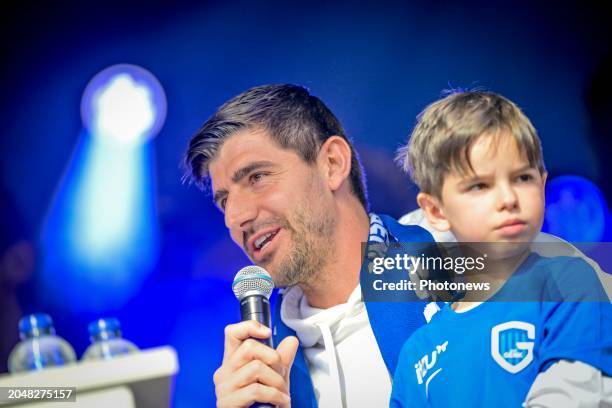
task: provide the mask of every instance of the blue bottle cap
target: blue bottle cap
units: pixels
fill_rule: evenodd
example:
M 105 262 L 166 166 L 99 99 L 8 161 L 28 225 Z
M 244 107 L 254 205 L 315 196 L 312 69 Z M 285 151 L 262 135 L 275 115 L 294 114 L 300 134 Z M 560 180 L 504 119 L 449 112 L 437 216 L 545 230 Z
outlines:
M 54 334 L 54 329 L 51 317 L 47 314 L 41 313 L 26 315 L 19 320 L 19 327 L 20 335 L 22 339 L 41 336 L 42 335 Z
M 93 340 L 104 340 L 112 338 L 121 337 L 121 328 L 118 319 L 114 318 L 103 318 L 95 320 L 88 325 L 88 331 L 90 335 Z

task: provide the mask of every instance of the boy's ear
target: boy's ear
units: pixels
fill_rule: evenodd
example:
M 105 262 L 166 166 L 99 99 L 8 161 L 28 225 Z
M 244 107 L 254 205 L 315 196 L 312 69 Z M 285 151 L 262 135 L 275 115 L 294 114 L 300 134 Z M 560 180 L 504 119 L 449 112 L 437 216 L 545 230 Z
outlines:
M 441 232 L 449 231 L 451 226 L 449 222 L 446 218 L 440 200 L 434 196 L 426 193 L 420 192 L 417 196 L 417 203 L 424 212 L 431 226 Z
M 331 136 L 320 147 L 317 159 L 318 164 L 329 187 L 332 191 L 336 191 L 349 176 L 351 168 L 351 150 L 346 140 L 339 136 Z

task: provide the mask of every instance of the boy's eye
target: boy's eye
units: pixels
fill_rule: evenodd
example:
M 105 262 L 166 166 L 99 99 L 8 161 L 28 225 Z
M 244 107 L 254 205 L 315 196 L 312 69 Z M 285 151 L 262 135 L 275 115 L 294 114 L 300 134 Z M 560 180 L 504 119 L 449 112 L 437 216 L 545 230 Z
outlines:
M 517 177 L 517 180 L 520 182 L 526 182 L 530 181 L 534 179 L 534 176 L 526 173 L 527 174 L 522 174 Z
M 475 183 L 471 185 L 468 187 L 468 191 L 478 191 L 483 190 L 487 188 L 487 184 L 482 182 L 478 183 Z

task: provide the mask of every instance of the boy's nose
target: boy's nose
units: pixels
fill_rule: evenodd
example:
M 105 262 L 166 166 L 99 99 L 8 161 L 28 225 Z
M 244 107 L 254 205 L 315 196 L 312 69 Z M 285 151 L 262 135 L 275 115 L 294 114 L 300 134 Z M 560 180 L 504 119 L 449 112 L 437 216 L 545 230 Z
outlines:
M 513 210 L 518 208 L 518 198 L 517 194 L 515 190 L 512 186 L 508 185 L 503 185 L 499 187 L 498 194 L 499 200 L 498 204 L 499 210 Z

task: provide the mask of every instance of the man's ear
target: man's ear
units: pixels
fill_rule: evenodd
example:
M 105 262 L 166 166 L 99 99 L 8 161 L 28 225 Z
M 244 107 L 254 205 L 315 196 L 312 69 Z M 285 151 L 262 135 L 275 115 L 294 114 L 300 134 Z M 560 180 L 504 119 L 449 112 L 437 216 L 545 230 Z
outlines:
M 339 136 L 331 136 L 320 147 L 317 159 L 317 162 L 329 187 L 332 191 L 336 191 L 348 177 L 351 169 L 351 150 L 347 140 Z
M 449 222 L 446 218 L 440 201 L 436 196 L 421 192 L 417 196 L 417 202 L 418 204 L 425 214 L 431 226 L 442 233 L 450 230 L 451 226 Z

